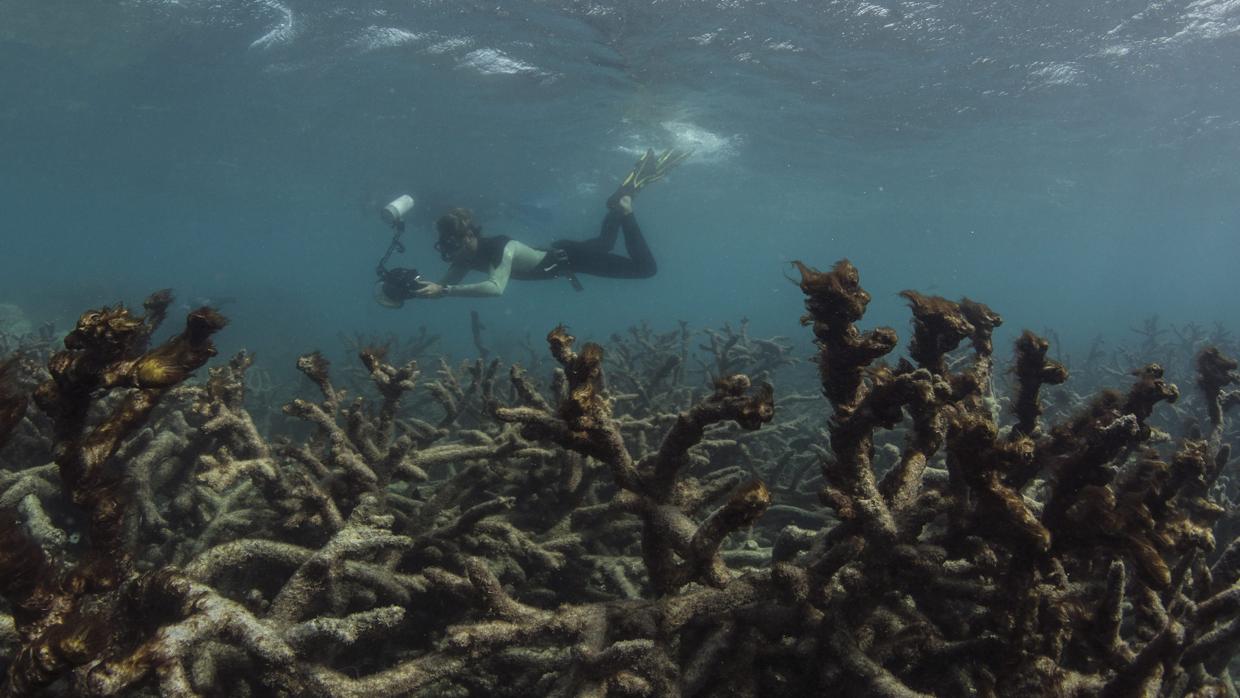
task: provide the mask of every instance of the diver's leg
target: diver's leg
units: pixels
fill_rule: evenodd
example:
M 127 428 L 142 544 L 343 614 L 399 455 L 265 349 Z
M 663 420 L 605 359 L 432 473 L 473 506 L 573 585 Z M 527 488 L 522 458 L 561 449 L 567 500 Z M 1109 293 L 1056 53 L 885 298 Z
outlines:
M 599 238 L 576 242 L 566 241 L 555 243 L 568 251 L 571 269 L 576 273 L 613 278 L 648 278 L 657 272 L 657 265 L 633 214 L 626 214 L 612 210 L 604 220 Z M 627 257 L 609 252 L 621 230 L 624 234 Z
M 633 278 L 644 278 L 652 276 L 657 272 L 657 264 L 640 228 L 634 214 L 623 215 L 620 223 L 624 236 L 625 246 L 630 264 Z
M 618 237 L 622 224 L 622 219 L 626 216 L 620 211 L 612 208 L 602 221 L 598 237 L 583 241 L 603 252 L 611 251 Z
M 618 237 L 622 224 L 623 213 L 612 208 L 603 219 L 599 233 L 596 237 L 578 240 L 570 239 L 555 240 L 552 244 L 553 247 L 578 250 L 583 252 L 587 250 L 605 253 L 611 251 Z

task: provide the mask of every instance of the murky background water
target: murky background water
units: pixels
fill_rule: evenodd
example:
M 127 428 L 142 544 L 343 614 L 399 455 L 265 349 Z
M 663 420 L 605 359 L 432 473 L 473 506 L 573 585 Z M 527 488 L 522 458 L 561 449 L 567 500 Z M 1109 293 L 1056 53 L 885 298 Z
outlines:
M 336 347 L 336 331 L 387 332 L 429 326 L 451 347 L 469 347 L 468 309 L 478 309 L 495 335 L 539 337 L 558 321 L 599 337 L 635 322 L 716 324 L 748 315 L 758 331 L 796 335 L 801 294 L 783 278 L 793 258 L 824 267 L 843 256 L 855 260 L 876 300 L 871 320 L 907 326 L 897 291 L 904 288 L 983 299 L 1005 315 L 1010 329 L 1055 327 L 1067 343 L 1085 345 L 1098 332 L 1128 341 L 1128 328 L 1154 312 L 1171 322 L 1236 323 L 1240 218 L 1240 5 L 1231 0 L 1070 2 L 557 2 L 177 0 L 84 3 L 73 0 L 0 0 L 0 260 L 0 298 L 67 329 L 80 309 L 172 285 L 186 303 L 222 299 L 235 324 L 222 338 L 225 349 L 247 345 L 274 362 L 316 346 Z M 471 205 L 488 229 L 537 243 L 595 232 L 604 199 L 638 154 L 646 147 L 694 147 L 696 156 L 637 200 L 637 209 L 662 268 L 658 277 L 641 282 L 588 279 L 581 295 L 562 283 L 514 284 L 502 300 L 455 299 L 384 311 L 370 297 L 374 263 L 387 243 L 376 207 L 403 191 L 421 200 L 402 262 L 438 274 L 426 226 L 447 205 Z

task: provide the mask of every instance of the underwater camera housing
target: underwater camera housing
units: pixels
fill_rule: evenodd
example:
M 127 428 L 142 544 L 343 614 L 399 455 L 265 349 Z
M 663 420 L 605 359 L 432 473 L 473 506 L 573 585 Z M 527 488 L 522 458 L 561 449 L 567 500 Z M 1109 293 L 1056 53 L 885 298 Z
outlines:
M 380 304 L 387 307 L 398 308 L 403 306 L 404 301 L 416 298 L 416 292 L 425 287 L 426 283 L 415 268 L 396 268 L 384 272 L 376 285 L 375 298 Z
M 405 229 L 405 217 L 414 207 L 415 201 L 412 196 L 406 194 L 398 197 L 379 210 L 381 217 L 393 230 L 392 240 L 387 250 L 380 260 L 376 268 L 378 278 L 374 292 L 375 300 L 385 307 L 394 308 L 402 308 L 404 301 L 414 298 L 416 293 L 426 285 L 415 268 L 400 268 L 388 269 L 386 265 L 393 253 L 406 251 L 400 239 Z

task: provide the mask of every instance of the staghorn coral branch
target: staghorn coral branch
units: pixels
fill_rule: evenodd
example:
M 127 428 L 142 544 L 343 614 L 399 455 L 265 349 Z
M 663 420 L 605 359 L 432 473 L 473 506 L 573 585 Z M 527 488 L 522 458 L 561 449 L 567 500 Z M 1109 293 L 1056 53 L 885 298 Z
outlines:
M 1201 695 L 1224 690 L 1225 663 L 1235 654 L 1237 553 L 1229 528 L 1227 448 L 1213 449 L 1187 426 L 1203 405 L 1189 396 L 1173 416 L 1155 412 L 1175 391 L 1156 369 L 1143 370 L 1129 394 L 1105 393 L 1092 401 L 1060 390 L 1046 400 L 1045 431 L 1001 428 L 989 337 L 1000 317 L 979 303 L 908 294 L 914 317 L 913 362 L 880 363 L 887 335 L 857 330 L 867 297 L 854 271 L 807 284 L 840 307 L 807 299 L 819 346 L 820 383 L 831 402 L 829 422 L 813 419 L 808 401 L 779 402 L 804 414 L 756 420 L 762 430 L 738 434 L 729 410 L 762 415 L 769 389 L 685 386 L 688 331 L 661 335 L 641 326 L 608 349 L 607 375 L 626 395 L 607 392 L 602 347 L 577 350 L 562 328 L 549 338 L 560 367 L 547 397 L 514 368 L 501 406 L 493 389 L 497 363 L 472 362 L 441 373 L 439 387 L 458 407 L 442 430 L 422 421 L 436 406 L 429 399 L 390 411 L 390 430 L 384 427 L 385 396 L 315 403 L 310 436 L 272 447 L 244 409 L 244 358 L 236 358 L 203 386 L 179 388 L 111 458 L 132 481 L 117 501 L 152 523 L 122 538 L 134 570 L 121 575 L 99 563 L 66 575 L 56 559 L 92 545 L 55 542 L 84 528 L 57 492 L 57 471 L 25 458 L 0 474 L 0 501 L 21 486 L 23 512 L 0 541 L 0 561 L 15 648 L 0 647 L 6 664 L 33 633 L 52 674 L 76 681 L 76 693 L 158 691 L 171 695 L 931 695 Z M 786 354 L 753 338 L 741 327 L 705 333 L 712 370 L 773 367 Z M 25 443 L 50 443 L 51 422 L 32 412 L 15 431 Z M 96 392 L 91 427 L 126 396 Z M 813 508 L 819 485 L 843 520 Z M 1206 561 L 1216 537 L 1226 551 L 1207 569 Z M 1180 438 L 1172 457 L 1159 426 Z M 89 590 L 59 595 L 58 588 L 86 583 Z M 37 528 L 50 553 L 30 541 Z M 136 362 L 144 348 L 116 359 Z
M 296 570 L 302 568 L 318 551 L 286 543 L 256 539 L 241 539 L 219 545 L 200 554 L 186 567 L 185 572 L 188 577 L 207 584 L 216 583 L 219 578 L 235 570 L 259 567 Z M 407 603 L 413 594 L 424 594 L 428 588 L 425 576 L 396 573 L 374 563 L 346 560 L 341 569 L 342 577 L 365 588 L 381 592 L 383 597 L 395 602 Z
M 1050 343 L 1026 329 L 1016 342 L 1016 361 L 1014 369 L 1019 387 L 1017 397 L 1013 404 L 1013 409 L 1019 421 L 1013 427 L 1013 435 L 1035 436 L 1038 431 L 1038 419 L 1042 412 L 1039 396 L 1043 384 L 1058 385 L 1064 383 L 1068 377 L 1068 371 L 1061 363 L 1045 358 Z
M 698 527 L 689 544 L 691 554 L 690 563 L 695 569 L 689 578 L 696 578 L 704 574 L 703 581 L 712 586 L 724 586 L 729 579 L 726 566 L 719 555 L 719 550 L 725 538 L 732 532 L 752 525 L 764 514 L 771 504 L 771 494 L 763 482 L 755 480 L 747 483 L 735 492 L 726 505 L 720 508 Z
M 958 418 L 953 425 L 953 432 L 949 451 L 953 457 L 954 470 L 978 499 L 977 517 L 996 527 L 995 532 L 1025 554 L 1038 555 L 1050 550 L 1051 535 L 1017 490 L 1006 484 L 1004 475 L 1034 460 L 1034 443 L 1026 438 L 1005 442 L 999 440 L 996 426 L 988 420 L 974 415 Z
M 379 411 L 379 420 L 376 429 L 384 442 L 390 441 L 393 424 L 400 401 L 404 393 L 413 391 L 420 374 L 416 360 L 410 360 L 398 369 L 384 362 L 384 353 L 372 348 L 362 350 L 359 355 L 363 364 L 369 372 L 371 379 L 384 399 Z
M 976 329 L 966 318 L 959 304 L 937 296 L 925 296 L 910 289 L 899 293 L 909 302 L 913 315 L 913 335 L 909 347 L 909 354 L 919 366 L 939 375 L 947 372 L 946 354 L 956 348 L 961 341 L 975 334 Z
M 634 467 L 602 391 L 602 348 L 591 344 L 579 355 L 571 349 L 575 339 L 560 326 L 547 335 L 552 354 L 562 365 L 568 381 L 567 397 L 559 404 L 559 418 L 533 408 L 494 408 L 497 418 L 525 423 L 526 436 L 547 439 L 607 462 L 624 493 L 614 501 L 643 517 L 643 556 L 655 586 L 662 593 L 670 592 L 695 579 L 717 586 L 726 584 L 729 576 L 718 549 L 727 533 L 751 524 L 770 506 L 770 492 L 759 482 L 739 490 L 730 503 L 699 527 L 684 512 L 692 506 L 685 492 L 674 485 L 689 458 L 688 450 L 702 440 L 706 426 L 726 419 L 735 420 L 747 429 L 757 429 L 773 417 L 773 397 L 769 385 L 762 386 L 754 395 L 745 395 L 751 384 L 746 376 L 733 376 L 719 382 L 714 395 L 679 416 L 654 456 Z
M 353 442 L 332 416 L 320 406 L 304 400 L 296 399 L 284 406 L 284 412 L 289 415 L 309 422 L 320 428 L 328 439 L 331 462 L 351 477 L 356 485 L 363 489 L 371 489 L 378 485 L 380 479 L 363 456 L 354 447 Z
M 197 645 L 211 638 L 223 636 L 257 656 L 269 670 L 279 671 L 284 677 L 267 679 L 287 688 L 298 683 L 291 679 L 296 654 L 279 633 L 257 619 L 240 605 L 220 596 L 211 588 L 188 580 L 171 571 L 145 576 L 137 585 L 143 595 L 168 597 L 184 620 L 161 627 L 150 639 L 122 658 L 112 658 L 93 665 L 88 665 L 76 672 L 74 683 L 83 695 L 107 696 L 120 695 L 144 679 L 151 672 L 187 660 Z M 164 678 L 178 685 L 185 683 L 180 670 L 174 670 Z
M 337 698 L 371 698 L 378 696 L 415 695 L 438 682 L 451 678 L 468 670 L 474 665 L 465 658 L 438 654 L 431 654 L 407 661 L 389 669 L 359 678 L 354 678 L 320 665 L 311 665 L 305 668 L 307 683 L 319 693 Z
M 550 405 L 534 386 L 524 369 L 514 364 L 510 370 L 510 378 L 512 386 L 522 401 L 535 409 L 550 413 L 553 409 Z
M 612 425 L 600 426 L 588 431 L 576 430 L 571 427 L 570 423 L 546 412 L 530 407 L 497 407 L 494 415 L 501 421 L 524 424 L 523 434 L 526 438 L 550 441 L 567 449 L 598 459 L 609 466 L 618 484 L 625 489 L 636 489 L 641 487 L 636 468 L 617 428 Z
M 1197 384 L 1203 394 L 1211 427 L 1210 433 L 1207 439 L 1211 452 L 1218 453 L 1225 447 L 1222 442 L 1225 429 L 1224 416 L 1229 408 L 1240 404 L 1240 390 L 1224 390 L 1227 386 L 1240 382 L 1240 375 L 1237 371 L 1237 360 L 1222 354 L 1218 348 L 1213 346 L 1203 349 L 1196 358 Z
M 411 538 L 390 533 L 388 529 L 392 524 L 391 517 L 370 515 L 368 509 L 376 505 L 376 500 L 368 498 L 354 511 L 346 525 L 321 549 L 303 563 L 273 599 L 268 617 L 273 621 L 296 622 L 323 592 L 320 577 L 335 575 L 345 559 L 373 554 L 380 551 L 408 549 L 414 544 Z
M 32 542 L 36 543 L 45 551 L 55 557 L 62 555 L 69 541 L 69 537 L 67 533 L 56 525 L 46 512 L 38 497 L 33 494 L 28 494 L 20 502 L 17 507 L 17 511 L 21 516 L 24 527 Z
M 20 422 L 26 411 L 28 399 L 18 388 L 14 378 L 19 357 L 14 356 L 4 360 L 0 361 L 0 447 L 5 444 L 11 432 Z
M 819 367 L 824 393 L 840 413 L 850 412 L 867 392 L 863 384 L 864 369 L 875 360 L 889 353 L 897 344 L 897 336 L 891 328 L 881 328 L 862 334 L 853 323 L 862 317 L 871 296 L 860 287 L 857 269 L 848 260 L 840 260 L 829 273 L 822 273 L 799 262 L 794 262 L 801 275 L 799 285 L 806 298 L 807 316 L 802 317 L 802 324 L 811 324 L 820 349 Z
M 297 368 L 318 387 L 324 398 L 323 409 L 330 414 L 334 414 L 339 408 L 341 397 L 332 384 L 329 376 L 330 362 L 319 351 L 300 356 L 296 364 Z
M 59 483 L 55 481 L 58 470 L 57 464 L 49 463 L 16 472 L 0 471 L 0 509 L 13 508 L 26 497 L 32 494 L 42 499 L 50 499 L 60 492 Z
M 675 424 L 665 437 L 656 454 L 649 463 L 639 463 L 639 469 L 648 474 L 643 478 L 646 491 L 657 501 L 667 502 L 673 493 L 671 485 L 687 462 L 689 448 L 701 441 L 706 427 L 719 421 L 734 420 L 745 429 L 756 430 L 774 417 L 773 390 L 768 384 L 761 385 L 753 395 L 746 395 L 751 385 L 747 376 L 738 375 L 719 380 L 714 395 L 678 416 Z
M 210 337 L 227 323 L 223 317 L 207 307 L 189 313 L 183 333 L 148 351 L 149 335 L 159 323 L 170 297 L 161 292 L 148 299 L 149 318 L 136 319 L 122 306 L 83 313 L 74 331 L 65 338 L 65 349 L 49 358 L 49 378 L 35 392 L 36 404 L 53 419 L 57 441 L 57 463 L 66 497 L 88 511 L 89 546 L 81 563 L 70 570 L 58 569 L 25 539 L 13 520 L 0 523 L 8 551 L 0 561 L 0 567 L 19 571 L 17 577 L 0 592 L 23 612 L 18 621 L 25 649 L 9 671 L 9 691 L 26 693 L 80 666 L 78 684 L 86 670 L 91 681 L 107 676 L 88 669 L 98 658 L 124 651 L 111 645 L 120 636 L 110 626 L 117 621 L 115 606 L 89 598 L 96 593 L 122 598 L 130 594 L 143 595 L 152 576 L 135 577 L 131 551 L 125 546 L 124 521 L 131 502 L 121 475 L 110 463 L 123 439 L 142 427 L 161 398 L 216 353 Z M 96 426 L 86 422 L 91 407 L 107 391 L 117 388 L 131 388 Z
M 468 446 L 460 444 L 447 444 L 423 449 L 402 462 L 397 468 L 406 476 L 425 478 L 425 472 L 433 468 L 446 464 L 482 460 L 494 460 L 501 459 L 518 450 L 521 446 L 517 441 L 504 440 L 494 444 L 478 446 Z
M 389 606 L 356 613 L 340 618 L 318 617 L 291 627 L 284 634 L 284 639 L 296 652 L 303 652 L 320 646 L 347 647 L 374 636 L 394 630 L 405 617 L 406 613 L 404 609 L 398 606 Z

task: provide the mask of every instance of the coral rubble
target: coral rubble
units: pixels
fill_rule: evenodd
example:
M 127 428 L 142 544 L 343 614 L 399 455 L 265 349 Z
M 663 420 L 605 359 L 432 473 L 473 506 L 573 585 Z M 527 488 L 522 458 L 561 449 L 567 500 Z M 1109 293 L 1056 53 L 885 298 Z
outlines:
M 58 352 L 0 361 L 0 653 L 5 695 L 635 695 L 658 696 L 1236 695 L 1227 667 L 1240 641 L 1240 548 L 1234 537 L 1237 507 L 1229 496 L 1230 410 L 1240 403 L 1236 362 L 1214 347 L 1196 354 L 1198 398 L 1181 395 L 1156 362 L 1137 366 L 1124 390 L 1100 390 L 1067 413 L 1043 402 L 1045 387 L 1065 384 L 1070 370 L 1049 355 L 1050 342 L 1026 330 L 1015 343 L 1012 395 L 998 395 L 994 332 L 1004 320 L 985 304 L 903 291 L 913 317 L 907 358 L 889 359 L 899 344 L 896 330 L 859 328 L 870 300 L 856 268 L 844 260 L 826 273 L 798 263 L 822 396 L 775 394 L 774 375 L 794 363 L 792 344 L 749 336 L 747 324 L 706 333 L 698 358 L 687 325 L 662 335 L 642 326 L 602 347 L 556 327 L 546 338 L 554 367 L 547 385 L 521 366 L 504 367 L 473 321 L 480 359 L 455 366 L 441 359 L 433 382 L 422 383 L 428 334 L 402 350 L 360 338 L 347 342 L 358 363 L 342 372 L 316 351 L 296 363 L 318 395 L 285 403 L 286 436 L 267 433 L 251 412 L 253 357 L 243 352 L 189 380 L 216 353 L 210 339 L 226 322 L 211 308 L 192 311 L 181 334 L 151 346 L 172 299 L 165 291 L 151 296 L 141 317 L 120 306 L 85 313 Z M 1172 406 L 1199 411 L 1208 426 L 1172 436 L 1158 420 Z

